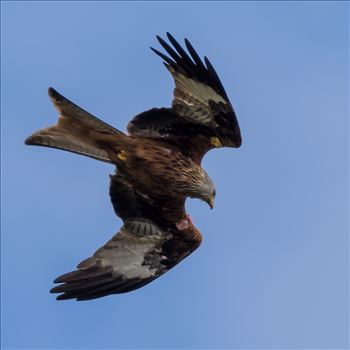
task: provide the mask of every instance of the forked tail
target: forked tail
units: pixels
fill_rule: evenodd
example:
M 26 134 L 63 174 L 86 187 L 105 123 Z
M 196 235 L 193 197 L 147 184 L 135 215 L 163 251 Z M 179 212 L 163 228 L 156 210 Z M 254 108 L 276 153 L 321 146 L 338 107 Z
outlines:
M 48 92 L 52 101 L 60 115 L 57 124 L 53 126 L 39 130 L 35 132 L 25 140 L 25 144 L 42 146 L 56 148 L 90 157 L 105 162 L 111 163 L 110 158 L 98 140 L 105 138 L 118 137 L 117 135 L 124 135 L 123 133 L 84 110 L 67 99 L 52 88 L 49 88 Z

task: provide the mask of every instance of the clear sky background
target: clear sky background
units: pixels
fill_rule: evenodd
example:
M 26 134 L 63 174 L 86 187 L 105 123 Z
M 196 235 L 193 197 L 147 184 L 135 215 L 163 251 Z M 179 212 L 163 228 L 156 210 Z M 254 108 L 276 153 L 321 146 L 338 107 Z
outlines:
M 2 127 L 2 348 L 325 348 L 347 348 L 348 304 L 348 72 L 348 2 L 179 2 L 175 3 L 145 2 L 2 2 L 1 99 Z M 216 184 L 217 196 L 215 211 L 195 199 L 187 202 L 187 208 L 204 237 L 203 246 L 176 268 L 146 287 L 131 293 L 88 302 L 59 302 L 48 292 L 55 277 L 73 269 L 77 263 L 92 253 L 117 231 L 122 222 L 114 215 L 108 196 L 108 175 L 115 169 L 110 165 L 56 150 L 23 146 L 23 140 L 36 129 L 55 123 L 57 115 L 47 96 L 47 87 L 51 86 L 87 110 L 122 130 L 133 115 L 152 107 L 170 105 L 173 83 L 161 60 L 149 50 L 149 46 L 159 47 L 154 35 L 170 31 L 179 41 L 188 36 L 201 56 L 207 55 L 214 64 L 235 107 L 242 130 L 243 144 L 240 149 L 222 149 L 209 152 L 204 161 L 204 166 Z

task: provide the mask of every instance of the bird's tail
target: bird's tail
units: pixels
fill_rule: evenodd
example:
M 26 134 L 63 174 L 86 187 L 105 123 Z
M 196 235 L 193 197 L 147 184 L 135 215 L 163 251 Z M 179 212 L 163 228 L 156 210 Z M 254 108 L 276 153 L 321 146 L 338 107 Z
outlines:
M 67 99 L 52 88 L 49 88 L 48 92 L 52 101 L 60 115 L 56 125 L 39 130 L 35 132 L 25 140 L 25 144 L 30 145 L 35 145 L 49 147 L 60 149 L 87 156 L 99 160 L 110 163 L 112 162 L 109 156 L 102 145 L 100 140 L 109 139 L 113 139 L 117 140 L 118 136 L 125 137 L 126 135 L 99 119 L 84 110 Z

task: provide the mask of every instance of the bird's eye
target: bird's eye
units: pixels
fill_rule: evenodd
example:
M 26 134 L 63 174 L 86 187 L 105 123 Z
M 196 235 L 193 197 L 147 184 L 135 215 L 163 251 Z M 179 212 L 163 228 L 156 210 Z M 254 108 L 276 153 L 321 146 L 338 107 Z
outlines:
M 213 195 L 214 196 L 216 196 L 216 190 L 214 188 Z

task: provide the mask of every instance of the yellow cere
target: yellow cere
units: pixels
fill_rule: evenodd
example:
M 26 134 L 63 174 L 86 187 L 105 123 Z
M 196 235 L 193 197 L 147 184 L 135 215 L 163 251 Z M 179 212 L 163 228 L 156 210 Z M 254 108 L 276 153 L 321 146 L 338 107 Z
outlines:
M 221 142 L 219 138 L 217 137 L 211 137 L 210 140 L 210 142 L 214 147 L 219 148 L 219 147 L 223 147 Z
M 121 161 L 125 161 L 127 159 L 124 151 L 120 151 L 119 153 L 118 151 L 118 157 Z

